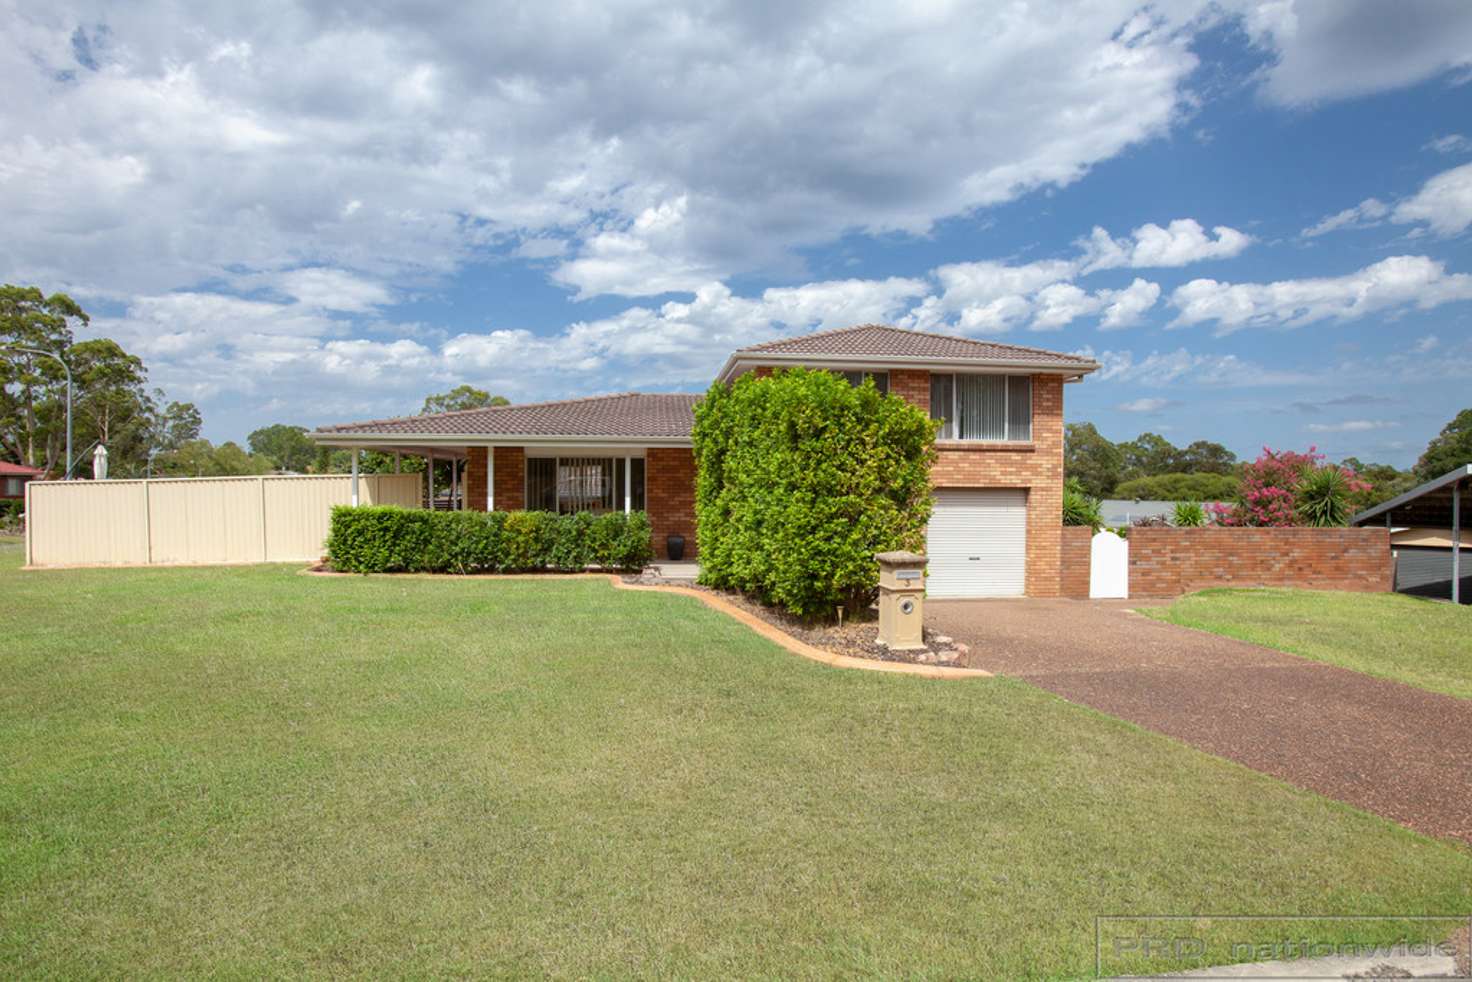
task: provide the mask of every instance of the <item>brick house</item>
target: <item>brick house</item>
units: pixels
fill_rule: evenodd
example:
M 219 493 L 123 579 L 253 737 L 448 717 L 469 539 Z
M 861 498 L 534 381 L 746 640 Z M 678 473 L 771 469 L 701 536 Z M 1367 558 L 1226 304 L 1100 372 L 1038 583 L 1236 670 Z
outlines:
M 32 480 L 38 480 L 45 476 L 45 470 L 0 460 L 0 501 L 25 501 L 25 485 Z
M 937 505 L 928 531 L 929 589 L 933 596 L 1056 596 L 1059 592 L 1063 466 L 1063 388 L 1099 367 L 1091 360 L 1059 352 L 864 324 L 755 345 L 732 352 L 716 378 L 723 382 L 794 366 L 831 369 L 857 383 L 869 375 L 882 390 L 894 393 L 943 421 L 933 473 Z M 700 394 L 626 394 L 488 408 L 323 427 L 310 435 L 322 445 L 420 455 L 453 461 L 464 507 L 472 509 L 643 510 L 649 514 L 656 553 L 663 557 L 668 536 L 684 536 L 688 557 L 695 549 L 693 411 Z

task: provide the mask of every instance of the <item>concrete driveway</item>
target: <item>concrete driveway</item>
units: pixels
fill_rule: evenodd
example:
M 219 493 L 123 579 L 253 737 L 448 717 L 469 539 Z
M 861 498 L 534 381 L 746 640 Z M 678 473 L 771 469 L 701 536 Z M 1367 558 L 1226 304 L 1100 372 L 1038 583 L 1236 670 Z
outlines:
M 1300 786 L 1369 810 L 1427 834 L 1472 842 L 1472 703 L 1203 632 L 1155 621 L 1132 611 L 1148 601 L 1011 600 L 927 600 L 927 626 L 970 644 L 969 665 L 1022 679 L 1072 701 L 1130 721 Z

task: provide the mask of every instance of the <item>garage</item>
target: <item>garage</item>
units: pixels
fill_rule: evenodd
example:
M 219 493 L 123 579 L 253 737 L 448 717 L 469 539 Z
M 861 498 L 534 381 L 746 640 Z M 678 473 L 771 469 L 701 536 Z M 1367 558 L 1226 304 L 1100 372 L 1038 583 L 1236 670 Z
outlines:
M 928 573 L 927 594 L 932 597 L 1012 597 L 1024 595 L 1026 563 L 1026 491 L 1022 489 L 945 489 L 936 491 L 935 504 L 927 532 Z

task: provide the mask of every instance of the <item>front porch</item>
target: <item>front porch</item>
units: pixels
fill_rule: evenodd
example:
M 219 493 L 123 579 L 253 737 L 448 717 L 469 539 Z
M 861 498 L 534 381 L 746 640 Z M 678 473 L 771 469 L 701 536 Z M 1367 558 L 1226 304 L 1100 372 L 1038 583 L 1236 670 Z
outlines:
M 575 512 L 644 511 L 649 517 L 653 550 L 658 559 L 669 560 L 669 539 L 675 535 L 684 539 L 683 560 L 693 559 L 696 553 L 694 502 L 695 466 L 690 447 L 584 443 L 579 445 L 507 444 L 455 446 L 416 443 L 343 441 L 336 444 L 352 451 L 353 501 L 357 504 L 361 451 L 371 450 L 394 455 L 397 463 L 404 455 L 424 458 L 424 499 L 429 508 L 457 510 L 492 511 L 542 510 L 563 513 Z M 449 478 L 436 485 L 435 466 L 449 463 Z

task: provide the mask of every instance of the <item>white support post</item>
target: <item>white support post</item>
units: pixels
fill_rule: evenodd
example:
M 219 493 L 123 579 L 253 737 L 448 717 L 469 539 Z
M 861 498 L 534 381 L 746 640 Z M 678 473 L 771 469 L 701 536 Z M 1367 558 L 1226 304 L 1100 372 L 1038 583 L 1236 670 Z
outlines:
M 626 456 L 624 460 L 624 512 L 626 515 L 631 513 L 632 507 L 632 456 Z
M 495 510 L 494 484 L 495 480 L 495 447 L 487 446 L 486 451 L 487 463 L 486 508 L 488 512 Z
M 359 474 L 359 462 L 360 450 L 354 447 L 351 457 L 351 504 L 357 507 L 360 503 Z
M 450 510 L 456 510 L 459 491 L 459 462 L 458 458 L 451 458 L 450 481 Z
M 1461 549 L 1461 480 L 1453 482 L 1452 497 L 1452 564 L 1451 599 L 1454 604 L 1460 603 Z
M 427 494 L 427 503 L 429 510 L 433 511 L 434 507 L 434 497 L 435 493 L 434 484 L 434 458 L 431 452 L 426 458 Z

